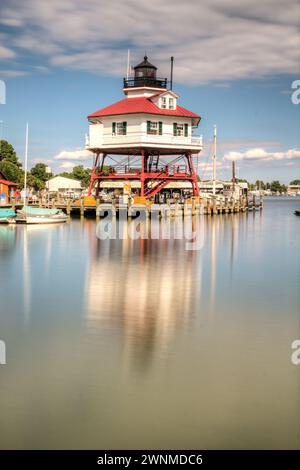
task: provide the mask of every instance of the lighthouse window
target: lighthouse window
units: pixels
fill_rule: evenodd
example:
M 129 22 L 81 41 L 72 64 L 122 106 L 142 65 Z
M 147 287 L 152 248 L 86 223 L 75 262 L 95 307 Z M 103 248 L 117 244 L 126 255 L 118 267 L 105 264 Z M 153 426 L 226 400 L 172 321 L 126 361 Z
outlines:
M 162 135 L 162 124 L 161 120 L 160 122 L 147 121 L 147 134 L 158 135 Z
M 127 133 L 127 122 L 113 122 L 112 125 L 112 134 L 115 135 L 126 135 Z
M 174 99 L 173 98 L 169 98 L 169 109 L 174 109 Z
M 174 136 L 183 136 L 184 134 L 184 125 L 182 124 L 174 123 L 173 126 L 173 132 Z
M 168 108 L 167 107 L 167 101 L 166 97 L 162 97 L 161 100 L 161 107 L 164 109 Z

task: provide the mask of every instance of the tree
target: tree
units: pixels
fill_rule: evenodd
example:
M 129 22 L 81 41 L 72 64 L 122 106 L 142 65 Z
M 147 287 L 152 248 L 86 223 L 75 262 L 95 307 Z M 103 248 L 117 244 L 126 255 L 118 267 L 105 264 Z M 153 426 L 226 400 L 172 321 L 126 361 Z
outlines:
M 28 173 L 27 176 L 27 187 L 31 188 L 37 191 L 39 191 L 45 188 L 45 182 L 36 177 L 30 173 Z M 24 180 L 25 176 L 24 171 L 20 179 L 19 180 L 19 184 L 22 189 L 24 186 Z
M 82 182 L 82 186 L 86 188 L 87 187 L 88 187 L 91 176 L 91 174 L 92 170 L 88 168 L 84 168 L 83 165 L 79 165 L 74 167 L 71 174 L 72 174 L 72 178 L 73 178 Z
M 287 191 L 287 186 L 283 184 L 281 186 L 281 192 L 286 193 Z
M 47 181 L 53 176 L 52 173 L 47 173 L 47 165 L 46 165 L 43 163 L 38 163 L 31 169 L 30 173 L 35 177 L 43 182 L 45 182 Z
M 62 172 L 57 175 L 57 176 L 66 177 L 64 178 L 69 178 L 73 179 L 73 175 L 70 173 L 66 172 Z
M 28 174 L 28 185 L 37 191 L 39 191 L 45 188 L 45 182 L 37 178 L 30 174 Z
M 293 185 L 300 185 L 300 179 L 296 179 L 292 181 L 288 184 Z
M 266 188 L 265 183 L 261 180 L 257 180 L 255 183 L 256 188 L 261 190 L 265 190 Z
M 282 186 L 278 180 L 277 180 L 270 182 L 270 188 L 272 192 L 284 192 L 284 188 L 285 190 L 286 188 L 283 184 Z
M 8 160 L 4 159 L 5 160 L 0 161 L 0 172 L 4 175 L 6 179 L 13 182 L 18 183 L 22 175 L 22 171 L 19 167 Z
M 13 146 L 5 140 L 1 140 L 0 143 L 0 161 L 7 161 L 19 167 L 23 166 L 22 165 L 19 161 Z

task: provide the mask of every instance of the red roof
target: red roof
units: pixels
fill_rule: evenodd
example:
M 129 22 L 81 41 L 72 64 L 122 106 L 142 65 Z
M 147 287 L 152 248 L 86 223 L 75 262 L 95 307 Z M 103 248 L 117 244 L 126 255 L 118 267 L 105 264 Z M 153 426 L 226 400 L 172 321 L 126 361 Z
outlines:
M 164 109 L 159 108 L 156 104 L 152 102 L 150 98 L 142 97 L 137 97 L 135 98 L 126 98 L 122 100 L 88 115 L 88 118 L 107 116 L 116 115 L 131 114 L 142 113 L 151 114 L 166 115 L 186 117 L 200 119 L 200 116 L 182 107 L 177 105 L 176 110 Z
M 8 181 L 3 179 L 0 179 L 0 183 L 4 184 L 8 186 L 17 186 L 19 185 L 13 182 Z

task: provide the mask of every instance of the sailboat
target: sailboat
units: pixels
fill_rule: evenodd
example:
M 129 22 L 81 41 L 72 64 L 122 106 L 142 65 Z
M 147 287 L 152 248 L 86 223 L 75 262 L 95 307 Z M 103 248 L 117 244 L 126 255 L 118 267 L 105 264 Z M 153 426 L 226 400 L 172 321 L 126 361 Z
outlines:
M 67 218 L 66 214 L 60 209 L 36 208 L 24 205 L 24 206 L 21 210 L 17 211 L 17 216 L 16 221 L 17 223 L 34 224 L 50 224 L 57 223 L 66 222 Z
M 15 220 L 16 223 L 31 224 L 49 224 L 66 222 L 67 218 L 66 214 L 60 209 L 52 208 L 53 209 L 45 208 L 39 208 L 31 207 L 26 205 L 27 182 L 28 162 L 28 124 L 27 122 L 26 129 L 25 159 L 25 166 L 24 189 L 24 205 L 22 209 L 17 211 L 17 216 Z

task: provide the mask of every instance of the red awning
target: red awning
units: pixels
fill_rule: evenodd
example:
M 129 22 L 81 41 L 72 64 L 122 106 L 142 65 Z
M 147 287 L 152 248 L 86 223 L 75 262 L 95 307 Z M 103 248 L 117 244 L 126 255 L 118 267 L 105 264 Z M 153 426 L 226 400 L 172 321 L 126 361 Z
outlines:
M 8 181 L 3 179 L 0 179 L 0 183 L 5 185 L 8 186 L 18 186 L 18 184 L 13 182 Z

